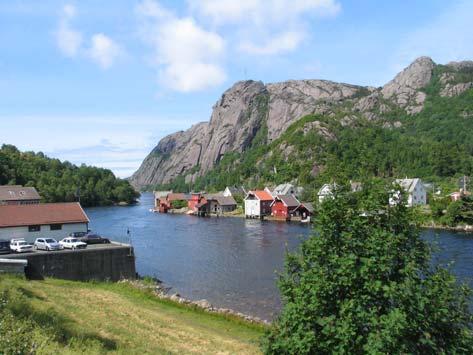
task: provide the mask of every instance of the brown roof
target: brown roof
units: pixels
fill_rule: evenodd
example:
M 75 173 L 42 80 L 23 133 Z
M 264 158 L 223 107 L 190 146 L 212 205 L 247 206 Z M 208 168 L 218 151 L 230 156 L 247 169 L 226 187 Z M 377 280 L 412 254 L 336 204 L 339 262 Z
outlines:
M 74 202 L 72 203 L 52 203 L 42 204 L 20 205 L 10 205 L 0 206 L 0 228 L 5 227 L 9 227 L 35 225 L 56 224 L 81 223 L 88 223 L 89 220 L 79 203 Z
M 5 185 L 0 187 L 0 201 L 6 201 L 29 200 L 40 200 L 40 196 L 37 191 L 34 187 L 24 187 L 20 185 Z

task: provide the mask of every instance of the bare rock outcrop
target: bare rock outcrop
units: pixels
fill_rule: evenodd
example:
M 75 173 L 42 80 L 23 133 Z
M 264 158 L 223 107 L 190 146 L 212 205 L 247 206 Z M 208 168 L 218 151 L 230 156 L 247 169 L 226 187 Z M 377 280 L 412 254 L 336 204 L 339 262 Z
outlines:
M 269 143 L 280 137 L 289 126 L 307 114 L 317 114 L 339 121 L 342 126 L 355 126 L 360 118 L 379 122 L 389 129 L 400 127 L 401 122 L 386 122 L 383 118 L 387 112 L 400 107 L 411 115 L 422 111 L 427 95 L 422 91 L 431 81 L 436 64 L 429 57 L 419 57 L 392 80 L 381 88 L 365 87 L 323 80 L 293 80 L 265 85 L 259 81 L 242 81 L 235 84 L 223 94 L 214 106 L 210 121 L 197 124 L 186 130 L 164 137 L 143 162 L 141 166 L 129 180 L 137 188 L 170 182 L 178 176 L 184 176 L 187 183 L 204 174 L 216 166 L 226 152 L 243 152 L 251 146 L 256 136 Z M 473 69 L 473 62 L 454 62 L 447 64 L 450 69 L 440 77 L 440 96 L 456 96 L 473 87 L 473 83 L 458 81 L 457 72 L 470 73 Z M 332 132 L 320 122 L 316 121 L 305 125 L 300 133 L 305 135 L 310 131 L 316 131 L 327 139 L 334 139 L 336 132 Z
M 358 86 L 338 83 L 322 80 L 292 80 L 289 81 L 267 85 L 269 96 L 269 109 L 267 122 L 268 128 L 268 139 L 274 140 L 292 124 L 296 118 L 300 118 L 306 115 L 315 113 L 320 114 L 328 114 L 331 110 L 331 105 L 347 98 L 352 97 L 362 88 Z
M 183 131 L 164 137 L 153 151 L 146 157 L 139 170 L 132 175 L 130 181 L 134 186 L 139 188 L 145 186 L 166 183 L 198 166 L 199 174 L 205 173 L 217 164 L 222 156 L 229 151 L 241 151 L 248 147 L 264 121 L 268 94 L 266 88 L 262 82 L 252 81 L 242 81 L 237 83 L 223 94 L 219 101 L 215 104 L 210 121 L 197 124 L 193 126 L 187 131 Z
M 406 109 L 407 112 L 413 114 L 421 111 L 426 97 L 424 92 L 417 91 L 424 87 L 430 82 L 435 64 L 430 57 L 420 57 L 412 63 L 382 88 L 381 92 L 384 97 L 393 101 L 399 106 Z

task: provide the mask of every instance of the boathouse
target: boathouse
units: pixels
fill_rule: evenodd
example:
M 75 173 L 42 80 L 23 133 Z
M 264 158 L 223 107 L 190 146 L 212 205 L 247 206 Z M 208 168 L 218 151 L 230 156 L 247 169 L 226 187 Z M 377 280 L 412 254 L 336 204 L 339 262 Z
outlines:
M 291 220 L 292 215 L 294 210 L 296 210 L 300 203 L 293 195 L 289 194 L 285 195 L 277 195 L 271 205 L 271 213 L 274 218 L 288 221 Z
M 293 216 L 296 216 L 301 218 L 301 220 L 305 220 L 309 217 L 311 217 L 314 213 L 314 208 L 312 204 L 308 202 L 301 202 L 298 207 L 294 210 L 293 211 Z
M 44 204 L 14 205 L 6 205 L 0 206 L 0 239 L 23 238 L 31 243 L 38 237 L 61 239 L 65 237 L 72 232 L 87 232 L 89 220 L 79 203 L 46 203 Z
M 154 199 L 155 211 L 160 211 L 166 207 L 166 199 L 168 194 L 172 193 L 172 191 L 154 191 Z
M 220 194 L 209 194 L 205 196 L 207 203 L 208 212 L 211 214 L 221 215 L 225 213 L 231 212 L 235 210 L 237 206 L 235 199 L 231 196 L 224 196 Z
M 271 214 L 271 203 L 273 202 L 273 198 L 270 193 L 264 190 L 249 191 L 244 200 L 245 204 L 245 214 L 246 218 L 263 218 L 263 217 Z

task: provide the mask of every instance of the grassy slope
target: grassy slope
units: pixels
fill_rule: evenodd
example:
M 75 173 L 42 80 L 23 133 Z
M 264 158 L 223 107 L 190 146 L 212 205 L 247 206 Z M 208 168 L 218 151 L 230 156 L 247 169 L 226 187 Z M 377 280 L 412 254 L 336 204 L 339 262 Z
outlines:
M 87 283 L 48 279 L 44 281 L 27 281 L 21 278 L 9 276 L 0 276 L 0 293 L 7 289 L 13 296 L 14 302 L 9 306 L 18 318 L 30 316 L 36 326 L 51 327 L 51 331 L 59 335 L 44 348 L 43 352 L 66 351 L 71 353 L 84 351 L 88 353 L 109 351 L 119 353 L 229 353 L 250 354 L 259 353 L 259 339 L 263 332 L 263 328 L 243 323 L 237 320 L 209 314 L 158 299 L 148 292 L 135 289 L 126 284 L 96 283 Z

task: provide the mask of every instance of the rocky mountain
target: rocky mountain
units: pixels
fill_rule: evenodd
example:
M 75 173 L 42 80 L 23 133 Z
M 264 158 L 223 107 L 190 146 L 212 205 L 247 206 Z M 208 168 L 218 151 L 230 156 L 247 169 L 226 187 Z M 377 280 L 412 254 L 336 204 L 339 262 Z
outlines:
M 186 130 L 169 135 L 161 140 L 129 180 L 137 188 L 169 183 L 180 177 L 184 177 L 187 183 L 207 174 L 215 168 L 226 154 L 234 152 L 240 154 L 257 144 L 270 144 L 278 139 L 295 123 L 305 116 L 312 115 L 329 118 L 344 127 L 356 126 L 360 120 L 374 122 L 386 128 L 399 128 L 403 124 L 395 119 L 396 113 L 402 112 L 410 117 L 423 111 L 428 94 L 425 88 L 431 85 L 434 76 L 438 79 L 439 95 L 445 97 L 457 96 L 473 87 L 473 81 L 469 75 L 473 70 L 473 62 L 455 62 L 442 66 L 437 65 L 429 57 L 419 57 L 382 88 L 366 87 L 322 80 L 292 80 L 279 83 L 265 84 L 259 81 L 244 81 L 238 82 L 225 92 L 214 106 L 210 121 L 197 124 Z M 320 120 L 306 123 L 301 132 L 304 136 L 308 131 L 314 131 L 328 139 L 334 139 L 336 133 Z M 282 150 L 291 152 L 291 148 L 285 142 Z

